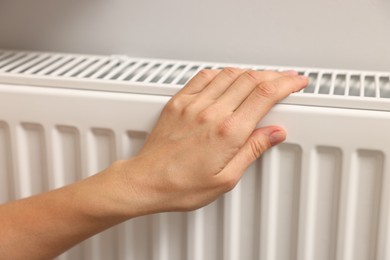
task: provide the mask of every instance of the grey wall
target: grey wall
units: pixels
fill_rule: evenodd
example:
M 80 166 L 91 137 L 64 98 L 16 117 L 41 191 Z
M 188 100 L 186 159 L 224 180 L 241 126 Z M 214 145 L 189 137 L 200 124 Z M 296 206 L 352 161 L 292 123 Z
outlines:
M 7 48 L 103 54 L 126 54 L 131 56 L 264 64 L 375 70 L 390 71 L 390 5 L 387 0 L 325 0 L 321 1 L 305 0 L 300 1 L 274 0 L 136 0 L 132 1 L 118 0 L 68 0 L 64 1 L 48 0 L 0 0 L 0 48 Z

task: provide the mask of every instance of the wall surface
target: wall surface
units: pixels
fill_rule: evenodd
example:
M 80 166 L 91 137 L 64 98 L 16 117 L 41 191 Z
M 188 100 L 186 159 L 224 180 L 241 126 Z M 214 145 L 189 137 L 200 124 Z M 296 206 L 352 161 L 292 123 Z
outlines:
M 47 0 L 0 0 L 0 48 L 71 52 L 101 54 L 126 54 L 130 56 L 181 59 L 276 65 L 375 70 L 390 71 L 390 3 L 386 0 L 324 0 L 319 2 L 311 0 L 294 1 L 236 0 L 132 0 L 113 0 L 107 1 L 69 0 L 65 1 Z

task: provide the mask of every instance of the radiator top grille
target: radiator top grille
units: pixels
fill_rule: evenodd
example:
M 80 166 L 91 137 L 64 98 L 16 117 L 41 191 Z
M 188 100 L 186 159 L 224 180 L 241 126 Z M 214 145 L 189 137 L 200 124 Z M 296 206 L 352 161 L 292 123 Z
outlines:
M 231 66 L 256 70 L 271 70 L 280 71 L 293 69 L 309 78 L 309 86 L 300 92 L 292 95 L 281 103 L 292 104 L 351 108 L 390 111 L 390 72 L 377 72 L 321 69 L 290 67 L 282 67 L 258 65 L 250 65 L 170 60 L 161 60 L 134 58 L 119 55 L 105 56 L 70 54 L 0 50 L 0 83 L 19 84 L 39 86 L 83 89 L 161 95 L 173 95 L 193 76 L 200 70 L 205 68 L 214 69 Z

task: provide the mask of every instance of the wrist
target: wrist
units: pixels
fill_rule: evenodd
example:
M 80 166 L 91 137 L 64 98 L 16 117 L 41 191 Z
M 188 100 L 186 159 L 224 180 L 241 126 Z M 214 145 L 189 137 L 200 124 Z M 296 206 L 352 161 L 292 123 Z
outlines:
M 158 194 L 154 191 L 149 176 L 147 166 L 144 162 L 137 157 L 134 157 L 128 160 L 119 160 L 114 162 L 106 169 L 101 172 L 82 181 L 89 190 L 84 193 L 88 196 L 99 194 L 94 198 L 89 199 L 95 207 L 90 213 L 96 218 L 114 218 L 122 220 L 126 220 L 135 217 L 154 213 L 158 212 L 157 203 Z
M 145 160 L 138 157 L 134 157 L 128 160 L 119 160 L 114 162 L 107 170 L 103 172 L 103 175 L 107 175 L 108 178 L 112 179 L 113 187 L 115 187 L 115 192 L 111 194 L 115 197 L 111 199 L 117 206 L 117 214 L 128 219 L 144 215 L 156 213 L 162 211 L 158 209 L 158 199 L 159 195 L 154 188 L 152 182 L 151 174 L 147 174 L 152 170 L 148 167 L 152 162 L 147 163 Z
M 126 197 L 123 187 L 121 173 L 121 167 L 119 162 L 115 162 L 106 169 L 96 174 L 71 185 L 64 187 L 64 192 L 68 192 L 67 197 L 69 198 L 70 206 L 76 207 L 76 211 L 85 218 L 94 221 L 106 220 L 114 222 L 119 222 L 124 221 L 131 217 L 128 211 Z

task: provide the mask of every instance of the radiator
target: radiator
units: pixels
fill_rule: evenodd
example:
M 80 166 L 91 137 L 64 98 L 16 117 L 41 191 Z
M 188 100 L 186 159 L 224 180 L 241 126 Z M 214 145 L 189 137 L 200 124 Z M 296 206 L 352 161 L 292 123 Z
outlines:
M 38 193 L 68 184 L 102 170 L 115 160 L 128 158 L 137 153 L 169 98 L 200 69 L 233 66 L 258 70 L 279 70 L 294 69 L 310 78 L 308 88 L 281 101 L 261 123 L 282 125 L 289 133 L 286 142 L 270 150 L 248 170 L 234 190 L 204 208 L 188 213 L 166 213 L 136 218 L 95 236 L 63 254 L 58 259 L 203 260 L 227 259 L 296 260 L 345 260 L 390 259 L 390 73 L 380 72 L 278 67 L 266 66 L 133 58 L 122 56 L 103 56 L 0 50 L 0 203 Z

